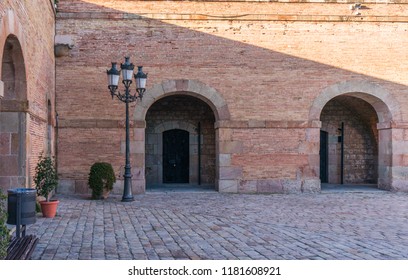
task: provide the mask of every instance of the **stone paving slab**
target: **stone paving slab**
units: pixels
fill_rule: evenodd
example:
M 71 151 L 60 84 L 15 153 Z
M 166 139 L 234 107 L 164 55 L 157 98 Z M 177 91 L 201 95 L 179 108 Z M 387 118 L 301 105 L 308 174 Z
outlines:
M 266 195 L 223 194 L 214 192 L 196 192 L 164 193 L 156 192 L 135 196 L 135 201 L 126 203 L 120 202 L 121 197 L 111 197 L 103 201 L 96 201 L 80 196 L 59 196 L 60 202 L 57 216 L 52 219 L 38 218 L 36 224 L 29 226 L 27 232 L 38 236 L 40 240 L 31 259 L 59 260 L 106 259 L 150 259 L 216 259 L 253 259 L 257 260 L 268 259 L 328 259 L 332 260 L 359 259 L 408 259 L 408 194 L 387 192 Z

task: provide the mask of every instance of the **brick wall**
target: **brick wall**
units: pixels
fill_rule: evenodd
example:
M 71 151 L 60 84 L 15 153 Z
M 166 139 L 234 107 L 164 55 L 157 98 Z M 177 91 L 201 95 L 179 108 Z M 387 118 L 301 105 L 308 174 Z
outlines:
M 5 0 L 0 2 L 0 53 L 3 59 L 0 71 L 6 80 L 9 73 L 12 80 L 5 83 L 5 96 L 0 105 L 1 116 L 0 121 L 0 133 L 6 138 L 9 131 L 5 126 L 10 123 L 13 114 L 18 112 L 19 119 L 15 128 L 19 126 L 18 137 L 11 137 L 9 142 L 2 142 L 2 150 L 7 143 L 15 143 L 18 156 L 18 173 L 22 176 L 16 181 L 12 174 L 17 172 L 11 171 L 10 176 L 6 174 L 0 178 L 0 184 L 4 189 L 21 186 L 27 187 L 32 186 L 32 178 L 37 160 L 41 152 L 47 152 L 46 142 L 47 136 L 47 103 L 49 99 L 52 105 L 52 119 L 55 120 L 54 105 L 55 93 L 55 69 L 54 50 L 55 16 L 52 1 Z M 6 50 L 7 46 L 20 47 L 21 51 Z M 1 156 L 11 157 L 14 150 L 10 150 Z M 2 54 L 13 53 L 13 57 L 8 58 Z M 7 161 L 1 160 L 4 165 Z M 7 65 L 12 66 L 8 70 Z M 55 126 L 55 121 L 51 124 Z
M 144 65 L 149 75 L 149 90 L 167 80 L 179 80 L 198 81 L 216 90 L 228 108 L 229 120 L 216 124 L 216 179 L 222 191 L 262 192 L 318 189 L 319 116 L 311 119 L 311 113 L 325 105 L 316 101 L 327 88 L 344 85 L 345 93 L 352 93 L 372 104 L 386 104 L 375 108 L 379 115 L 389 115 L 386 120 L 390 129 L 390 120 L 396 121 L 398 127 L 404 126 L 408 115 L 408 105 L 407 53 L 404 46 L 408 43 L 407 18 L 408 6 L 402 1 L 397 4 L 378 4 L 368 1 L 363 3 L 366 8 L 358 11 L 350 10 L 350 3 L 213 2 L 157 1 L 132 1 L 74 0 L 60 2 L 57 17 L 57 43 L 68 46 L 66 55 L 57 58 L 57 108 L 61 119 L 60 136 L 59 162 L 62 178 L 80 177 L 85 180 L 88 166 L 95 159 L 80 151 L 94 148 L 95 143 L 87 142 L 81 132 L 90 124 L 98 125 L 99 120 L 111 120 L 111 126 L 92 130 L 92 137 L 101 138 L 106 130 L 112 132 L 103 153 L 116 166 L 121 166 L 123 159 L 120 143 L 124 141 L 123 129 L 116 124 L 124 119 L 124 106 L 120 101 L 111 101 L 107 88 L 105 72 L 111 61 L 122 61 L 124 55 L 130 55 L 134 63 Z M 137 172 L 144 172 L 144 155 L 138 152 L 131 157 Z M 369 92 L 360 92 L 349 85 L 372 85 Z M 146 141 L 133 133 L 131 141 Z M 76 183 L 69 180 L 65 183 L 71 187 Z

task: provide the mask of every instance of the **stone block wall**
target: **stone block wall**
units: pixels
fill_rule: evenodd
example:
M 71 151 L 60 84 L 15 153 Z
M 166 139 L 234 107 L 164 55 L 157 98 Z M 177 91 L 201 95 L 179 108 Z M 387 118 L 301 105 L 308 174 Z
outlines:
M 328 182 L 337 184 L 341 182 L 340 176 L 341 160 L 341 143 L 338 141 L 341 134 L 341 123 L 344 122 L 344 165 L 343 169 L 344 175 L 343 179 L 345 184 L 372 183 L 377 183 L 378 173 L 378 132 L 376 128 L 376 124 L 378 120 L 374 109 L 368 105 L 362 104 L 356 99 L 349 97 L 337 97 L 326 104 L 321 114 L 322 127 L 321 129 L 329 133 L 329 151 Z M 355 106 L 354 110 L 350 109 Z
M 189 132 L 189 149 L 190 153 L 189 158 L 189 183 L 194 184 L 198 184 L 198 172 L 200 172 L 201 180 L 201 184 L 215 184 L 215 131 L 214 127 L 215 119 L 214 114 L 209 106 L 203 102 L 194 98 L 185 96 L 176 96 L 162 99 L 149 108 L 146 118 L 146 182 L 147 186 L 154 184 L 162 184 L 163 180 L 162 176 L 163 172 L 163 132 L 173 129 L 181 129 Z M 200 123 L 200 142 L 201 146 L 200 151 L 200 171 L 198 171 L 198 123 Z

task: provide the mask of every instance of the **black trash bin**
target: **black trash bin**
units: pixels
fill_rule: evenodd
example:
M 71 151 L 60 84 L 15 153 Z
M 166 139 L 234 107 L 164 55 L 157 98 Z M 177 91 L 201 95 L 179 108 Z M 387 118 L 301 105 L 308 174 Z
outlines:
M 28 188 L 17 188 L 8 190 L 8 215 L 7 224 L 16 225 L 17 227 L 17 236 L 19 237 L 20 228 L 18 227 L 36 223 L 36 190 Z M 25 235 L 25 227 L 23 233 Z

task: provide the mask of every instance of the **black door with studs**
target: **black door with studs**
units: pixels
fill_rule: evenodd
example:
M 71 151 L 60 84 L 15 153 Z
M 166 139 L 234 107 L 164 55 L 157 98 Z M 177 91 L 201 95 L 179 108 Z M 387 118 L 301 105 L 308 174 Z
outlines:
M 163 183 L 189 183 L 189 132 L 184 130 L 177 129 L 174 129 L 163 132 Z
M 320 158 L 320 177 L 321 183 L 327 183 L 328 181 L 328 132 L 324 131 L 320 131 L 320 152 L 319 150 Z

